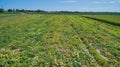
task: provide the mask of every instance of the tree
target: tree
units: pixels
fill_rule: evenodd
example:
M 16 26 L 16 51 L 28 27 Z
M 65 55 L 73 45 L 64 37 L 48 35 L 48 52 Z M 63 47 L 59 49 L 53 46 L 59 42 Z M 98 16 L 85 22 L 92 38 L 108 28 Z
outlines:
M 17 9 L 14 11 L 18 12 L 21 10 Z
M 2 8 L 0 8 L 0 13 L 3 13 L 4 11 L 4 9 Z
M 6 10 L 9 12 L 13 12 L 13 10 L 11 9 Z

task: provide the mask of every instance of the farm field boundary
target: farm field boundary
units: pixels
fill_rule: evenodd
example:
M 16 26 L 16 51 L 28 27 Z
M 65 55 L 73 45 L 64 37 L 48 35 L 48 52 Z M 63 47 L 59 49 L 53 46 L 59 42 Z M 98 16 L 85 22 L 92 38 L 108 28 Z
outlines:
M 82 16 L 82 17 L 91 19 L 104 22 L 105 23 L 111 24 L 116 26 L 120 26 L 120 23 L 116 23 L 109 21 L 101 19 L 90 17 L 86 16 Z

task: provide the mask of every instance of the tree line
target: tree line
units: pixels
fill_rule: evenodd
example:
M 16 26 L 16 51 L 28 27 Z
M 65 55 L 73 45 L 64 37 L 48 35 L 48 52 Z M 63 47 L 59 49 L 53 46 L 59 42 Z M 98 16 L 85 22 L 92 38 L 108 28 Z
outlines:
M 32 10 L 20 9 L 9 9 L 5 10 L 2 8 L 0 8 L 0 13 L 7 13 L 5 12 L 10 13 L 22 12 L 27 13 L 43 13 L 56 14 L 81 14 L 86 15 L 84 14 L 89 15 L 89 14 L 92 15 L 90 14 L 94 15 L 99 14 L 97 15 L 105 14 L 109 14 L 107 15 L 113 14 L 120 15 L 120 12 L 86 12 L 72 11 L 50 11 L 38 10 L 40 9 L 36 10 Z
M 40 9 L 36 10 L 31 10 L 19 9 L 9 9 L 5 10 L 2 8 L 0 8 L 0 13 L 9 12 L 47 12 L 43 10 L 38 10 Z

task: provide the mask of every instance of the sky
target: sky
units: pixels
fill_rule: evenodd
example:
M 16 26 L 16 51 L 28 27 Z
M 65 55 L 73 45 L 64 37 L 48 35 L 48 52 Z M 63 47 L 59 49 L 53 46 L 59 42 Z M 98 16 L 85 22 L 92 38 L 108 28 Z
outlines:
M 14 9 L 12 8 L 17 9 L 28 9 L 35 10 L 37 9 L 49 11 L 78 11 L 85 12 L 83 11 L 90 12 L 120 12 L 120 0 L 0 0 L 0 7 L 1 7 L 5 9 L 10 9 L 8 8 Z

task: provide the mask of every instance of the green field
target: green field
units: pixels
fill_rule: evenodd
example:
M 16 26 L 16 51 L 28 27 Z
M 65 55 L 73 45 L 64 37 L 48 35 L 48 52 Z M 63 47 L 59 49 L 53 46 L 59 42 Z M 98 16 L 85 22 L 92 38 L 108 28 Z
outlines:
M 82 17 L 78 15 L 64 15 L 44 14 L 22 14 L 24 15 L 19 15 L 4 17 L 0 18 L 0 67 L 101 67 L 119 67 L 120 65 L 120 27 L 118 26 L 113 25 L 104 23 L 103 22 L 94 20 L 87 18 Z M 119 15 L 118 18 L 120 17 Z M 116 21 L 118 20 L 113 20 Z
M 13 13 L 9 14 L 11 13 L 5 14 L 1 14 L 0 12 L 0 17 L 3 17 L 14 16 L 18 14 L 11 14 Z
M 86 17 L 94 18 L 99 20 L 103 20 L 103 21 L 117 25 L 120 25 L 120 15 L 83 15 Z

